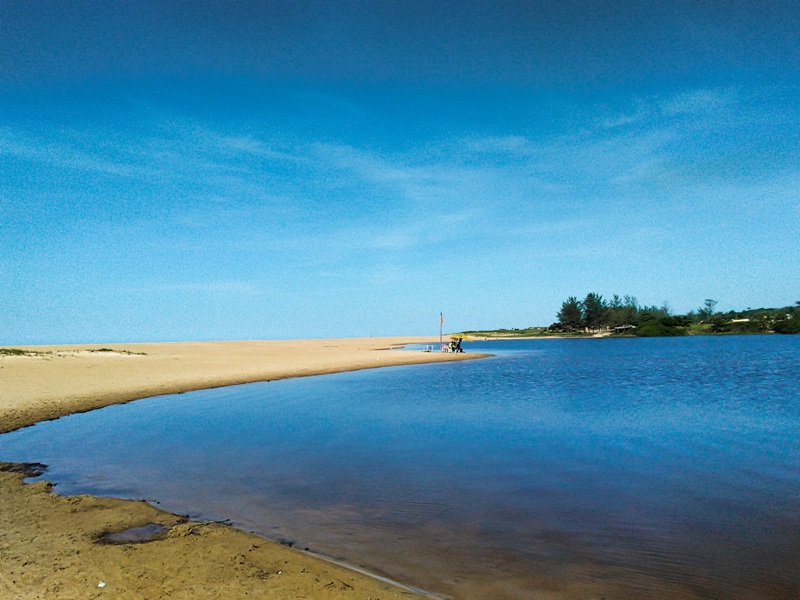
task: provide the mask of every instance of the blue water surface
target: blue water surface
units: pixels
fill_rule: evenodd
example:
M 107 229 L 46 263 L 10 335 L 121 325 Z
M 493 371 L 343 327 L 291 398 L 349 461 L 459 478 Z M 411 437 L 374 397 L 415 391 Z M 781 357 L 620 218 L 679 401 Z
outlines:
M 358 565 L 439 594 L 462 598 L 800 598 L 800 336 L 733 337 L 489 341 L 466 344 L 468 352 L 494 352 L 493 358 L 465 362 L 382 369 L 248 385 L 153 398 L 68 417 L 0 436 L 0 460 L 43 462 L 61 494 L 86 493 L 148 499 L 167 509 L 205 519 L 230 519 L 238 526 Z

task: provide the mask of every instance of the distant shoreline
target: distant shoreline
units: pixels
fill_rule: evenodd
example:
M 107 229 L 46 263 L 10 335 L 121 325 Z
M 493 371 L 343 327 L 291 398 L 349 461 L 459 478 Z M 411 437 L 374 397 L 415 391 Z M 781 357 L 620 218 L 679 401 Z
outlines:
M 627 333 L 617 333 L 610 331 L 605 331 L 589 333 L 563 333 L 521 334 L 485 332 L 466 332 L 450 334 L 454 337 L 462 336 L 474 341 L 511 340 L 517 339 L 522 340 L 573 339 L 632 339 L 648 337 L 713 337 L 738 335 L 749 336 L 761 336 L 784 335 L 773 331 L 749 332 L 715 332 L 709 331 L 685 333 L 678 335 L 638 335 Z

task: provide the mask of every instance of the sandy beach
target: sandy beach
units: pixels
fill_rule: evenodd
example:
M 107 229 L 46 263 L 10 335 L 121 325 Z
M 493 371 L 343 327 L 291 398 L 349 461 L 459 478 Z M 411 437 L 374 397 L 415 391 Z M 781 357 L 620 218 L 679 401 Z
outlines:
M 191 522 L 142 502 L 82 496 L 60 497 L 45 481 L 23 486 L 25 471 L 20 466 L 0 462 L 0 598 L 232 598 L 405 598 L 418 597 L 411 591 L 221 524 Z M 398 350 L 401 345 L 413 343 L 437 344 L 433 338 L 364 338 L 329 340 L 216 342 L 15 347 L 15 352 L 0 355 L 0 432 L 7 432 L 48 419 L 151 396 L 246 383 L 371 368 L 477 358 L 476 354 L 448 354 Z M 104 535 L 152 523 L 164 526 L 164 535 L 143 543 L 106 543 Z

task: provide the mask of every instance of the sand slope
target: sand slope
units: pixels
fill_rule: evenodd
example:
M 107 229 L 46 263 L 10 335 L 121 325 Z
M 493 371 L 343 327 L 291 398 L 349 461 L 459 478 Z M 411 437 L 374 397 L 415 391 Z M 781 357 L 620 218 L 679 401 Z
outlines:
M 431 342 L 426 338 L 367 338 L 363 339 L 223 342 L 18 347 L 33 353 L 28 356 L 0 356 L 0 432 L 8 431 L 43 420 L 144 397 L 243 383 L 395 365 L 474 358 L 476 355 L 431 353 L 391 350 L 405 343 Z

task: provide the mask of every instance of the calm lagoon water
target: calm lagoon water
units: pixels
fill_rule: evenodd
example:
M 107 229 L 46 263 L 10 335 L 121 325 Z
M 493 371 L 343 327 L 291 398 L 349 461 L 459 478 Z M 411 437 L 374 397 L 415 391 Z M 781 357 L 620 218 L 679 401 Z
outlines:
M 765 598 L 800 599 L 800 335 L 655 339 L 502 341 L 466 344 L 467 350 L 495 352 L 495 358 L 450 364 L 392 368 L 240 386 L 149 399 L 72 416 L 0 436 L 0 460 L 44 462 L 60 494 L 86 493 L 148 499 L 171 511 L 207 519 L 229 519 L 238 526 L 353 564 L 438 594 L 458 598 Z

